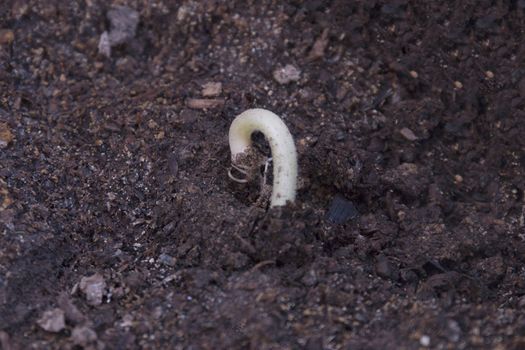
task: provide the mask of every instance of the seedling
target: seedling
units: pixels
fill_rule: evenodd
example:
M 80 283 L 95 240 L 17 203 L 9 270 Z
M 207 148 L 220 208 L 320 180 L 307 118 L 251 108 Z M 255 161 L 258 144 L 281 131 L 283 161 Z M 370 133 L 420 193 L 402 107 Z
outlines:
M 265 109 L 249 109 L 237 116 L 232 123 L 229 130 L 229 140 L 231 155 L 232 167 L 246 176 L 246 179 L 239 179 L 233 176 L 230 169 L 229 175 L 233 180 L 246 183 L 263 163 L 267 169 L 269 159 L 261 160 L 252 146 L 251 135 L 254 131 L 262 132 L 270 145 L 273 162 L 273 183 L 270 207 L 285 205 L 287 201 L 294 202 L 296 193 L 298 165 L 296 150 L 292 136 L 284 122 L 275 114 Z

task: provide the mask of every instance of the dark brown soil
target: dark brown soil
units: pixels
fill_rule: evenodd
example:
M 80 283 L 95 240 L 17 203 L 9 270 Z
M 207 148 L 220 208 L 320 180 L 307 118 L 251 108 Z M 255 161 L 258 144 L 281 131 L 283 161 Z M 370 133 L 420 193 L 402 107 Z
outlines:
M 525 0 L 390 1 L 167 1 L 71 1 L 5 0 L 0 2 L 0 349 L 166 349 L 525 349 L 525 342 L 525 79 Z M 230 158 L 226 132 L 235 115 L 253 106 L 266 108 L 282 116 L 294 136 L 299 153 L 300 187 L 296 204 L 270 210 L 257 206 L 259 186 L 237 184 L 227 177 Z M 111 48 L 110 58 L 98 51 L 102 32 L 115 30 L 109 11 L 116 5 L 128 5 L 123 14 L 139 11 L 138 28 Z M 273 73 L 289 64 L 301 71 L 287 83 Z M 204 83 L 222 83 L 222 91 L 202 94 Z M 263 137 L 254 135 L 259 149 L 269 151 Z

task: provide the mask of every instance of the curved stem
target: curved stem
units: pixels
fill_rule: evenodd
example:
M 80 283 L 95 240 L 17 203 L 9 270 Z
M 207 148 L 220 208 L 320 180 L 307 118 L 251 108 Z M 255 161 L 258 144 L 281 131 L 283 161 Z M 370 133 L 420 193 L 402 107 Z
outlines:
M 276 114 L 264 109 L 251 109 L 242 113 L 235 118 L 230 127 L 229 134 L 229 141 L 232 158 L 232 162 L 235 163 L 238 157 L 248 151 L 252 144 L 251 135 L 254 131 L 259 131 L 264 134 L 270 146 L 273 160 L 273 184 L 271 200 L 271 206 L 280 206 L 285 205 L 287 201 L 294 201 L 296 193 L 298 168 L 297 161 L 297 153 L 292 136 L 284 123 Z

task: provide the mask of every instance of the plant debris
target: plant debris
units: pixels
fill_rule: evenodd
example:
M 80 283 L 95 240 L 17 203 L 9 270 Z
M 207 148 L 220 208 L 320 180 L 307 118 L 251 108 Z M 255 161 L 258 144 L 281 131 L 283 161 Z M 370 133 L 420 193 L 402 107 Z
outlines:
M 189 98 L 191 99 L 187 99 L 186 104 L 189 108 L 196 109 L 207 109 L 218 108 L 223 106 L 225 102 L 223 99 L 197 99 Z
M 15 38 L 14 32 L 12 30 L 8 29 L 0 29 L 0 45 L 7 45 L 11 44 L 14 40 Z
M 13 135 L 7 123 L 1 123 L 0 121 L 0 149 L 5 148 L 13 141 Z

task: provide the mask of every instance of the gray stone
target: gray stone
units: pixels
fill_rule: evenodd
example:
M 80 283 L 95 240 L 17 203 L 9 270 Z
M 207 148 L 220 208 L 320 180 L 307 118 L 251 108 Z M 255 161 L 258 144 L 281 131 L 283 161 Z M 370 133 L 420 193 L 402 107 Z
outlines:
M 43 329 L 48 332 L 52 332 L 55 333 L 59 332 L 65 328 L 65 316 L 63 311 L 58 308 L 53 309 L 44 312 L 41 318 L 37 320 L 37 324 Z

